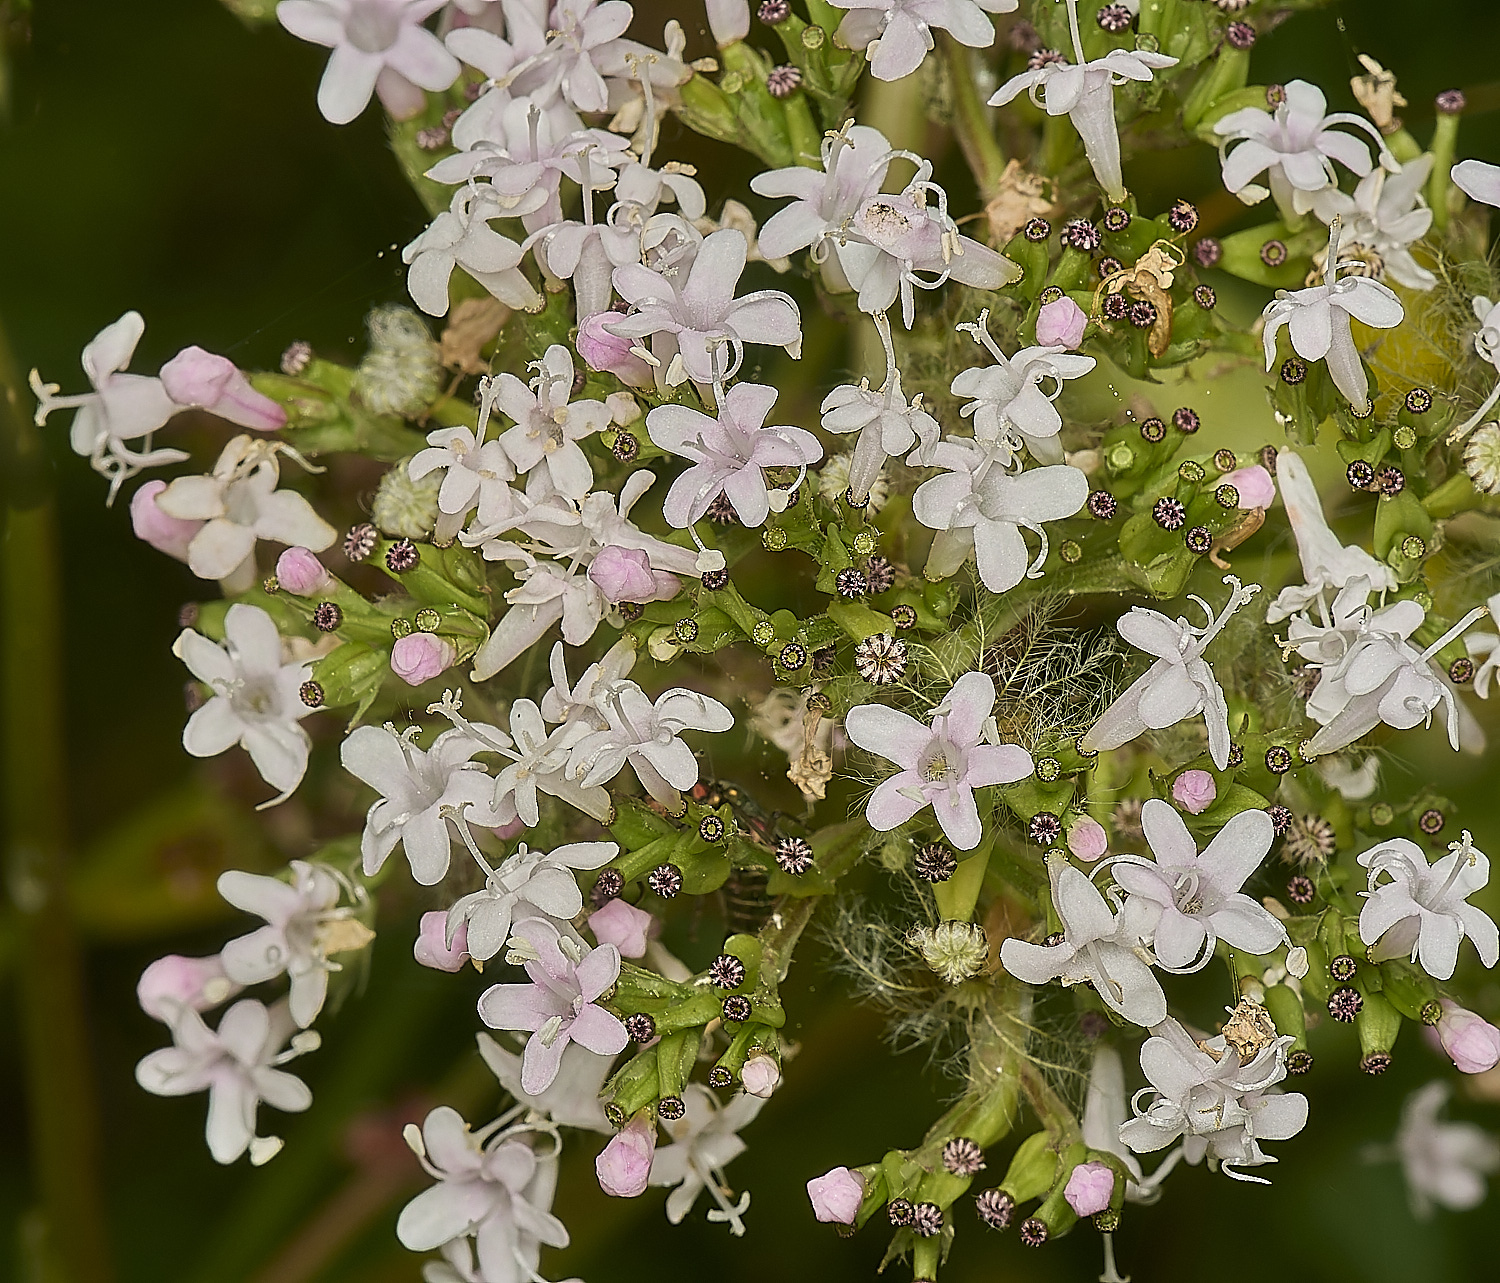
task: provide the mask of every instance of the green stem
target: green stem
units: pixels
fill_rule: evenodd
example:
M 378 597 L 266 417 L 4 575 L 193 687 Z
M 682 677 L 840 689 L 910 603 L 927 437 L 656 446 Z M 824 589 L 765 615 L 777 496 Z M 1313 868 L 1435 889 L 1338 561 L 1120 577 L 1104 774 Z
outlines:
M 1006 159 L 997 141 L 973 78 L 968 49 L 945 34 L 943 40 L 953 95 L 955 136 L 974 176 L 983 200 L 987 202 L 997 194 Z
M 30 413 L 30 401 L 0 327 L 0 475 L 6 478 L 6 525 L 0 557 L 0 644 L 3 648 L 0 713 L 3 718 L 6 879 L 17 922 L 16 969 L 25 1060 L 34 1189 L 40 1204 L 40 1251 L 48 1263 L 37 1275 L 77 1283 L 108 1283 L 113 1275 L 99 1171 L 99 1120 L 86 1030 L 83 959 L 69 902 L 63 724 L 61 608 L 56 523 L 45 452 Z

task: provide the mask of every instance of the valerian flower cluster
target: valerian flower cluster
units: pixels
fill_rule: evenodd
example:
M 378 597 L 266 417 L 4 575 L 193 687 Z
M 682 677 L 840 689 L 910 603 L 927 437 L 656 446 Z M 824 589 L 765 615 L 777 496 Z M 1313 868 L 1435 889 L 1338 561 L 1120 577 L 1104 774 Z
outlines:
M 1379 111 L 1329 110 L 1343 86 L 1254 84 L 1252 45 L 1275 24 L 1269 3 L 1102 4 L 1077 0 L 707 0 L 714 50 L 690 57 L 687 21 L 644 43 L 625 0 L 283 0 L 280 27 L 331 51 L 314 101 L 331 126 L 383 105 L 398 158 L 430 212 L 403 250 L 411 303 L 378 309 L 357 369 L 293 341 L 276 372 L 252 373 L 191 345 L 153 374 L 129 368 L 145 322 L 130 311 L 83 348 L 86 392 L 33 380 L 39 422 L 71 411 L 71 446 L 118 490 L 149 470 L 128 501 L 134 533 L 218 587 L 173 645 L 195 685 L 182 745 L 195 758 L 245 750 L 274 804 L 308 790 L 349 832 L 271 872 L 228 871 L 218 889 L 246 921 L 216 957 L 164 957 L 141 977 L 140 1002 L 171 1039 L 136 1071 L 148 1092 L 208 1095 L 206 1141 L 217 1162 L 274 1157 L 262 1115 L 313 1104 L 290 1062 L 319 1047 L 318 1020 L 370 948 L 383 887 L 426 907 L 397 947 L 472 990 L 482 1055 L 518 1108 L 477 1127 L 443 1104 L 405 1134 L 433 1183 L 401 1211 L 396 1234 L 438 1280 L 535 1279 L 569 1232 L 551 1210 L 562 1147 L 592 1145 L 603 1191 L 627 1198 L 664 1186 L 669 1221 L 695 1214 L 753 1234 L 750 1198 L 726 1173 L 784 1074 L 796 1075 L 779 988 L 807 925 L 895 876 L 908 922 L 863 973 L 902 972 L 906 1028 L 965 1040 L 963 1092 L 917 1144 L 819 1175 L 785 1159 L 822 1222 L 888 1225 L 918 1280 L 934 1280 L 953 1235 L 1008 1230 L 1037 1247 L 1088 1220 L 1107 1235 L 1184 1160 L 1248 1182 L 1288 1160 L 1318 1100 L 1313 1051 L 1377 1074 L 1430 1037 L 1466 1076 L 1495 1068 L 1500 1034 L 1465 994 L 1500 954 L 1486 857 L 1440 791 L 1382 767 L 1435 718 L 1454 751 L 1483 749 L 1476 712 L 1500 660 L 1500 581 L 1461 569 L 1500 488 L 1495 293 L 1440 297 L 1486 274 L 1486 206 L 1500 204 L 1500 167 L 1457 158 L 1462 95 L 1444 93 L 1427 143 Z M 1500 1152 L 1477 1126 L 1437 1120 L 1451 1087 L 1438 1081 L 1410 1101 L 1396 1142 L 1418 1205 L 1473 1206 Z M 957 152 L 930 158 L 860 122 L 850 104 L 864 76 L 942 78 Z M 1152 147 L 1216 148 L 1230 202 L 1137 197 L 1131 160 L 1148 132 Z M 708 942 L 674 931 L 723 887 L 764 887 L 762 912 Z M 787 773 L 757 801 L 710 769 L 751 736 Z M 193 408 L 239 427 L 213 459 L 174 447 L 174 416 Z M 1473 319 L 1420 366 L 1402 339 L 1445 303 Z M 1271 405 L 1223 424 L 1214 379 L 1261 376 Z M 335 487 L 339 455 L 382 471 L 364 521 Z M 1077 1029 L 1064 1048 L 1088 1093 L 1075 1117 L 1040 1026 Z M 690 155 L 752 164 L 742 188 L 664 154 L 694 132 Z M 1225 273 L 1262 292 L 1255 325 L 1217 310 Z M 1178 976 L 1212 969 L 1232 1000 L 1216 1009 Z M 881 933 L 826 928 L 836 957 Z

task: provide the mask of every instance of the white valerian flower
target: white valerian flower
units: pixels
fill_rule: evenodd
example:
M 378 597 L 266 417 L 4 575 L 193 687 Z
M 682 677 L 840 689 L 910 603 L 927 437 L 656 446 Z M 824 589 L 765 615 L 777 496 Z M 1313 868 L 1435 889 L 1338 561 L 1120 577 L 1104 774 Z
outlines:
M 1136 1153 L 1156 1152 L 1182 1137 L 1183 1157 L 1192 1164 L 1205 1159 L 1235 1179 L 1267 1183 L 1238 1169 L 1277 1161 L 1260 1149 L 1260 1142 L 1290 1139 L 1305 1127 L 1309 1106 L 1305 1095 L 1271 1090 L 1286 1076 L 1285 1055 L 1294 1038 L 1283 1035 L 1260 1049 L 1248 1063 L 1242 1063 L 1239 1051 L 1221 1035 L 1199 1042 L 1175 1021 L 1166 1020 L 1141 1047 L 1141 1066 L 1151 1086 L 1152 1103 L 1120 1128 L 1121 1139 Z
M 626 636 L 618 642 L 598 661 L 592 664 L 570 685 L 564 660 L 563 643 L 555 643 L 550 656 L 550 671 L 554 684 L 544 695 L 539 706 L 546 722 L 566 724 L 584 722 L 594 730 L 604 730 L 608 725 L 606 710 L 611 693 L 621 688 L 625 679 L 633 668 L 637 657 L 637 648 L 633 638 Z
M 1343 546 L 1326 521 L 1317 492 L 1302 458 L 1290 449 L 1277 454 L 1276 470 L 1277 481 L 1297 545 L 1305 583 L 1283 589 L 1267 611 L 1266 621 L 1273 625 L 1319 601 L 1326 603 L 1329 592 L 1336 593 L 1356 578 L 1365 579 L 1371 591 L 1392 592 L 1398 585 L 1392 568 L 1357 546 Z
M 495 1123 L 472 1133 L 460 1115 L 450 1107 L 440 1106 L 429 1113 L 420 1130 L 410 1124 L 405 1135 L 428 1174 L 438 1182 L 403 1207 L 395 1229 L 400 1242 L 411 1251 L 430 1251 L 458 1241 L 475 1241 L 479 1279 L 537 1280 L 541 1246 L 566 1247 L 570 1239 L 564 1225 L 550 1210 L 557 1178 L 557 1147 L 539 1151 L 524 1139 L 532 1132 L 524 1127 L 501 1130 Z
M 307 663 L 283 663 L 283 644 L 272 618 L 261 608 L 237 602 L 225 613 L 225 641 L 220 645 L 191 629 L 185 629 L 173 644 L 173 652 L 214 695 L 191 715 L 183 731 L 183 746 L 193 757 L 214 757 L 237 744 L 245 748 L 263 779 L 279 791 L 278 802 L 298 788 L 306 769 L 310 748 L 308 733 L 298 723 L 312 711 L 300 698 L 299 690 L 312 674 Z
M 269 1007 L 254 999 L 242 999 L 225 1011 L 216 1030 L 209 1029 L 197 1011 L 183 1006 L 170 1023 L 175 1045 L 148 1054 L 136 1065 L 136 1080 L 147 1091 L 164 1096 L 186 1095 L 205 1090 L 209 1093 L 206 1139 L 212 1157 L 221 1164 L 232 1163 L 248 1150 L 253 1164 L 259 1165 L 275 1155 L 282 1143 L 278 1138 L 256 1136 L 256 1113 L 262 1101 L 284 1112 L 302 1112 L 312 1104 L 311 1092 L 300 1079 L 276 1067 L 317 1044 L 317 1035 L 308 1031 L 293 1037 L 290 1051 L 281 1051 L 297 1028 L 284 1001 Z
M 1080 1128 L 1082 1139 L 1092 1149 L 1111 1154 L 1118 1158 L 1129 1174 L 1126 1187 L 1126 1198 L 1135 1201 L 1142 1195 L 1143 1172 L 1139 1161 L 1121 1139 L 1120 1130 L 1129 1118 L 1123 1066 L 1118 1050 L 1102 1041 L 1094 1052 Z
M 1157 657 L 1146 673 L 1123 692 L 1079 742 L 1086 752 L 1117 748 L 1149 730 L 1162 730 L 1200 714 L 1205 718 L 1211 759 L 1219 770 L 1227 769 L 1230 746 L 1227 703 L 1203 653 L 1231 617 L 1261 589 L 1259 585 L 1242 586 L 1235 576 L 1226 576 L 1223 582 L 1232 586 L 1229 599 L 1217 619 L 1208 603 L 1195 596 L 1190 598 L 1204 610 L 1207 625 L 1199 629 L 1180 616 L 1175 622 L 1159 612 L 1135 606 L 1116 626 L 1123 639 Z
M 284 973 L 289 977 L 289 1011 L 298 1027 L 311 1026 L 325 1002 L 329 972 L 340 969 L 329 955 L 364 948 L 374 935 L 354 914 L 354 908 L 337 909 L 342 890 L 340 878 L 328 867 L 294 859 L 290 865 L 291 881 L 234 870 L 219 875 L 217 891 L 232 906 L 264 918 L 267 925 L 227 943 L 220 954 L 226 977 L 238 985 L 260 984 Z
M 494 783 L 481 763 L 471 761 L 477 753 L 492 751 L 497 743 L 509 747 L 510 739 L 494 726 L 468 724 L 439 734 L 426 751 L 413 743 L 421 728 L 412 726 L 398 735 L 393 726 L 356 728 L 344 741 L 339 755 L 346 770 L 381 794 L 368 810 L 361 843 L 365 876 L 377 873 L 399 840 L 418 884 L 435 886 L 448 872 L 451 845 L 450 816 L 461 815 L 475 823 L 494 827 L 515 818 L 514 808 L 493 811 Z
M 1472 301 L 1473 312 L 1480 325 L 1473 338 L 1473 346 L 1477 354 L 1500 373 L 1500 303 L 1483 296 L 1475 296 Z M 1470 417 L 1450 432 L 1448 442 L 1452 444 L 1460 440 L 1489 414 L 1500 397 L 1500 380 L 1497 380 L 1490 393 Z M 1500 483 L 1492 482 L 1482 487 L 1493 493 Z M 1484 462 L 1484 452 L 1477 452 L 1476 462 Z M 1470 455 L 1466 451 L 1465 462 L 1471 464 Z M 1478 470 L 1471 466 L 1471 476 Z M 1476 485 L 1480 484 L 1480 478 L 1476 476 Z
M 605 328 L 619 337 L 651 340 L 651 359 L 659 367 L 659 380 L 673 387 L 688 379 L 702 386 L 729 379 L 741 368 L 746 343 L 782 345 L 795 359 L 801 348 L 800 312 L 794 300 L 782 291 L 760 290 L 736 297 L 735 292 L 747 258 L 748 242 L 738 229 L 722 229 L 705 238 L 684 278 L 670 277 L 640 264 L 627 264 L 614 270 L 614 288 L 635 310 Z
M 650 411 L 645 421 L 652 443 L 690 460 L 692 465 L 675 479 L 663 505 L 663 513 L 670 525 L 682 530 L 698 522 L 721 493 L 729 500 L 743 524 L 753 528 L 764 523 L 773 507 L 773 496 L 765 481 L 766 468 L 798 467 L 798 485 L 808 466 L 822 457 L 822 447 L 813 434 L 794 426 L 767 426 L 765 422 L 778 396 L 774 387 L 742 381 L 718 398 L 718 415 L 713 418 L 683 405 L 661 405 Z M 788 490 L 777 492 L 778 512 L 786 506 Z
M 1434 275 L 1415 261 L 1409 247 L 1427 233 L 1434 215 L 1421 198 L 1434 160 L 1429 152 L 1405 164 L 1398 175 L 1390 175 L 1383 169 L 1371 170 L 1350 195 L 1333 185 L 1314 195 L 1313 204 L 1317 216 L 1327 224 L 1335 217 L 1341 218 L 1347 245 L 1369 249 L 1377 258 L 1380 271 L 1408 289 L 1429 290 L 1437 283 Z
M 859 433 L 850 461 L 845 489 L 855 502 L 866 502 L 888 458 L 905 454 L 916 446 L 923 451 L 936 443 L 942 429 L 935 418 L 923 408 L 920 393 L 908 403 L 903 391 L 888 321 L 883 311 L 873 317 L 885 350 L 887 368 L 885 382 L 878 391 L 870 388 L 868 379 L 862 379 L 859 385 L 845 384 L 831 390 L 821 404 L 821 427 L 830 433 Z
M 1063 420 L 1053 404 L 1062 392 L 1066 380 L 1080 377 L 1095 369 L 1095 358 L 1069 353 L 1062 347 L 1026 347 L 1007 358 L 988 332 L 989 309 L 983 309 L 975 323 L 958 325 L 989 352 L 996 364 L 963 369 L 952 381 L 950 393 L 967 401 L 959 413 L 973 419 L 975 438 L 986 445 L 1009 444 L 1015 450 L 1024 446 L 1040 464 L 1061 464 L 1064 457 L 1059 435 Z
M 1350 328 L 1351 318 L 1376 329 L 1392 329 L 1404 319 L 1404 307 L 1390 287 L 1363 275 L 1338 279 L 1339 262 L 1340 220 L 1336 215 L 1330 223 L 1329 245 L 1321 285 L 1293 291 L 1279 290 L 1264 312 L 1263 344 L 1269 372 L 1277 356 L 1276 337 L 1282 327 L 1288 325 L 1292 346 L 1299 356 L 1309 361 L 1325 360 L 1330 377 L 1352 406 L 1362 411 L 1368 403 L 1368 379 Z
M 647 793 L 674 811 L 681 805 L 680 791 L 692 787 L 699 779 L 698 759 L 680 736 L 686 729 L 722 733 L 734 727 L 734 716 L 725 705 L 706 695 L 676 686 L 652 701 L 634 682 L 619 681 L 600 707 L 608 727 L 576 740 L 567 770 L 584 788 L 608 783 L 629 763 Z
M 585 842 L 560 845 L 551 852 L 529 850 L 524 843 L 497 867 L 487 870 L 484 887 L 457 900 L 448 912 L 447 939 L 450 946 L 460 926 L 467 922 L 467 953 L 482 962 L 494 957 L 506 943 L 513 921 L 529 917 L 543 917 L 565 924 L 582 912 L 582 898 L 573 869 L 597 869 L 619 854 L 618 844 L 610 842 Z
M 399 120 L 418 114 L 427 103 L 423 90 L 439 92 L 448 88 L 460 74 L 460 64 L 421 23 L 445 5 L 445 0 L 284 0 L 275 7 L 280 25 L 300 39 L 333 49 L 316 95 L 320 113 L 333 124 L 348 124 L 363 112 L 373 94 L 377 94 L 388 111 Z
M 1105 1004 L 1131 1023 L 1150 1028 L 1166 1019 L 1166 995 L 1144 956 L 1142 941 L 1149 934 L 1156 916 L 1155 907 L 1137 897 L 1127 898 L 1117 917 L 1090 879 L 1059 854 L 1047 857 L 1053 908 L 1063 925 L 1062 940 L 1054 944 L 1034 944 L 1011 937 L 1001 944 L 1001 963 L 1010 974 L 1031 984 L 1042 984 L 1058 978 L 1065 985 L 1091 983 Z
M 1209 964 L 1218 939 L 1251 955 L 1264 955 L 1288 941 L 1282 923 L 1240 889 L 1260 866 L 1276 835 L 1268 812 L 1248 809 L 1230 819 L 1201 853 L 1178 812 L 1165 801 L 1153 797 L 1144 803 L 1140 821 L 1155 862 L 1128 856 L 1114 858 L 1112 876 L 1129 895 L 1146 899 L 1159 908 L 1152 945 L 1158 964 L 1171 971 L 1197 971 Z
M 294 491 L 278 489 L 280 474 L 279 456 L 289 449 L 283 443 L 240 434 L 226 444 L 211 474 L 177 477 L 155 498 L 158 509 L 177 520 L 204 522 L 187 546 L 189 568 L 201 578 L 225 580 L 254 577 L 254 550 L 259 540 L 270 540 L 319 552 L 333 545 L 338 533 L 318 514 L 306 498 Z
M 975 48 L 988 48 L 995 39 L 995 28 L 987 14 L 1014 12 L 1019 0 L 829 0 L 835 8 L 850 10 L 837 29 L 836 38 L 848 48 L 866 51 L 873 77 L 885 81 L 899 80 L 915 71 L 935 46 L 933 30 L 946 30 L 958 43 Z
M 656 1148 L 650 1168 L 649 1184 L 659 1186 L 677 1186 L 667 1198 L 666 1211 L 670 1223 L 677 1224 L 683 1220 L 705 1188 L 718 1206 L 708 1212 L 709 1220 L 726 1222 L 735 1236 L 745 1233 L 741 1217 L 750 1204 L 747 1190 L 735 1204 L 729 1201 L 732 1194 L 722 1169 L 747 1148 L 737 1133 L 758 1115 L 765 1099 L 741 1092 L 722 1108 L 713 1093 L 698 1083 L 688 1083 L 682 1094 L 685 1110 L 681 1119 L 661 1122 L 673 1143 Z
M 1249 205 L 1271 195 L 1286 218 L 1296 218 L 1311 211 L 1316 194 L 1336 185 L 1335 160 L 1363 178 L 1372 168 L 1367 144 L 1333 127 L 1346 124 L 1366 131 L 1377 143 L 1382 167 L 1395 174 L 1401 168 L 1372 124 L 1356 113 L 1327 113 L 1327 100 L 1320 88 L 1298 78 L 1284 85 L 1284 98 L 1273 111 L 1251 106 L 1225 115 L 1214 124 L 1214 131 L 1221 139 L 1223 180 L 1227 189 Z M 1251 181 L 1268 171 L 1269 192 Z
M 495 298 L 515 310 L 536 310 L 542 302 L 519 267 L 524 248 L 490 227 L 489 220 L 511 214 L 488 184 L 470 182 L 456 192 L 447 211 L 438 214 L 430 226 L 404 248 L 401 259 L 409 265 L 408 288 L 413 300 L 429 315 L 444 316 L 450 307 L 449 283 L 454 267 L 460 267 Z
M 1466 901 L 1488 884 L 1489 859 L 1475 848 L 1467 829 L 1459 842 L 1449 843 L 1449 854 L 1429 865 L 1423 851 L 1412 841 L 1396 837 L 1359 855 L 1358 862 L 1369 871 L 1369 883 L 1360 917 L 1360 937 L 1375 962 L 1406 956 L 1436 980 L 1449 980 L 1454 973 L 1459 946 L 1466 934 L 1472 940 L 1484 966 L 1493 968 L 1500 959 L 1500 930 L 1484 911 Z
M 590 399 L 571 401 L 575 372 L 571 351 L 559 344 L 552 344 L 541 359 L 530 366 L 535 373 L 529 385 L 507 372 L 497 376 L 496 403 L 516 425 L 501 434 L 499 441 L 518 472 L 527 473 L 544 465 L 556 492 L 573 500 L 583 499 L 593 484 L 593 472 L 578 442 L 608 426 L 610 413 L 602 401 Z
M 1456 1212 L 1479 1206 L 1486 1196 L 1485 1176 L 1500 1169 L 1500 1141 L 1473 1123 L 1449 1122 L 1438 1118 L 1453 1090 L 1449 1084 L 1437 1079 L 1410 1095 L 1403 1106 L 1401 1123 L 1396 1138 L 1396 1150 L 1403 1168 L 1414 1213 L 1423 1219 L 1431 1217 L 1434 1205 Z
M 546 1116 L 556 1125 L 613 1135 L 616 1129 L 608 1120 L 600 1096 L 616 1058 L 593 1051 L 571 1040 L 564 1051 L 558 1075 L 546 1089 L 534 1094 L 526 1092 L 521 1085 L 522 1056 L 503 1047 L 487 1032 L 477 1034 L 479 1054 L 505 1091 L 534 1114 Z
M 1450 172 L 1451 180 L 1471 198 L 1485 204 L 1500 207 L 1500 166 L 1470 159 L 1463 161 L 1453 166 Z
M 75 409 L 70 431 L 70 445 L 76 454 L 89 458 L 93 469 L 110 480 L 109 502 L 113 501 L 120 485 L 143 468 L 179 462 L 190 457 L 186 452 L 174 449 L 152 450 L 151 437 L 180 409 L 159 378 L 124 372 L 144 332 L 144 321 L 139 313 L 131 310 L 98 333 L 82 351 L 82 365 L 94 391 L 61 398 L 59 385 L 42 383 L 36 371 L 31 372 L 30 385 L 39 402 L 34 421 L 41 427 L 54 410 Z M 141 449 L 133 450 L 127 442 L 141 441 Z
M 1480 661 L 1474 673 L 1472 682 L 1475 693 L 1480 699 L 1488 699 L 1491 683 L 1496 672 L 1500 670 L 1500 635 L 1488 632 L 1475 633 L 1471 632 L 1465 636 L 1466 648 L 1471 658 Z M 1491 622 L 1500 627 L 1500 592 L 1487 599 L 1486 608 Z
M 516 477 L 515 465 L 499 440 L 485 441 L 486 430 L 499 392 L 498 380 L 486 376 L 480 380 L 480 406 L 476 429 L 461 425 L 436 429 L 427 435 L 428 447 L 414 454 L 407 466 L 409 476 L 415 481 L 441 470 L 444 474 L 438 494 L 439 515 L 433 539 L 441 545 L 452 539 L 474 508 L 508 507 L 511 496 L 507 483 Z
M 1079 32 L 1076 0 L 1066 0 L 1075 62 L 1048 62 L 1013 77 L 989 99 L 989 106 L 1003 106 L 1026 89 L 1032 102 L 1053 116 L 1068 114 L 1083 143 L 1096 178 L 1110 200 L 1117 203 L 1125 199 L 1118 131 L 1115 116 L 1114 89 L 1131 81 L 1145 83 L 1154 79 L 1154 71 L 1176 65 L 1179 59 L 1151 51 L 1114 49 L 1098 60 L 1086 60 Z
M 948 472 L 923 483 L 913 495 L 913 513 L 922 524 L 938 531 L 924 573 L 935 580 L 953 574 L 972 552 L 983 584 L 993 593 L 1005 593 L 1026 578 L 1039 578 L 1049 547 L 1043 523 L 1071 517 L 1081 509 L 1089 496 L 1088 477 L 1080 470 L 1064 464 L 1020 471 L 1008 447 L 949 437 L 931 452 L 930 461 Z M 1035 558 L 1030 557 L 1021 529 L 1037 534 L 1041 546 Z

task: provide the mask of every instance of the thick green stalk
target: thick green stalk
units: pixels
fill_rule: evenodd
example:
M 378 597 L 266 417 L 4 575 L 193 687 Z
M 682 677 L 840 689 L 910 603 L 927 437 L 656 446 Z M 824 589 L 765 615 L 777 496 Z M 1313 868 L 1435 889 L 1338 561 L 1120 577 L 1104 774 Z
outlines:
M 954 132 L 979 188 L 983 200 L 988 201 L 997 193 L 1006 162 L 973 79 L 970 50 L 945 34 L 943 40 L 953 98 Z
M 39 1204 L 38 1275 L 64 1283 L 107 1283 L 113 1276 L 98 1161 L 102 1125 L 98 1116 L 84 1010 L 84 966 L 68 894 L 62 671 L 61 602 L 55 517 L 44 450 L 30 413 L 30 400 L 0 329 L 0 476 L 5 477 L 6 525 L 0 552 L 0 683 L 0 717 L 3 721 L 6 884 L 16 920 L 16 974 L 25 1060 L 34 1192 Z

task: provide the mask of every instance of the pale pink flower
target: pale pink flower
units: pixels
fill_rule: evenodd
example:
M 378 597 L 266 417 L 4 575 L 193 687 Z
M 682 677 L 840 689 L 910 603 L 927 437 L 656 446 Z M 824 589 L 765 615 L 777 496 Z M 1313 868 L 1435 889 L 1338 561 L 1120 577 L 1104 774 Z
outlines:
M 1036 342 L 1041 347 L 1055 346 L 1075 350 L 1081 343 L 1089 317 L 1078 304 L 1066 295 L 1040 307 L 1036 323 Z
M 1459 1071 L 1468 1074 L 1484 1073 L 1495 1068 L 1500 1061 L 1500 1030 L 1475 1013 L 1467 1010 L 1451 1000 L 1442 999 L 1443 1014 L 1433 1031 L 1443 1050 L 1451 1059 Z
M 637 1113 L 626 1126 L 609 1141 L 596 1159 L 596 1173 L 601 1189 L 611 1197 L 632 1198 L 641 1195 L 646 1190 L 651 1166 L 656 1151 L 657 1127 L 650 1110 L 646 1109 Z
M 324 592 L 332 581 L 323 565 L 309 549 L 299 546 L 293 546 L 284 551 L 277 560 L 275 575 L 280 588 L 300 597 L 308 597 Z M 158 481 L 147 484 L 162 485 Z
M 413 947 L 413 956 L 418 963 L 427 967 L 452 973 L 459 971 L 470 958 L 467 945 L 467 921 L 460 921 L 450 943 L 447 937 L 446 927 L 448 915 L 446 911 L 435 910 L 423 913 L 419 925 L 419 932 Z
M 1074 1168 L 1064 1189 L 1064 1196 L 1069 1205 L 1079 1217 L 1092 1216 L 1108 1208 L 1114 1191 L 1115 1175 L 1109 1165 L 1096 1161 L 1081 1164 Z
M 1172 787 L 1172 799 L 1183 809 L 1194 815 L 1202 814 L 1214 801 L 1217 793 L 1216 784 L 1212 775 L 1204 770 L 1190 770 L 1182 773 L 1174 781 Z
M 1107 852 L 1108 837 L 1104 827 L 1091 817 L 1085 815 L 1077 818 L 1068 829 L 1066 842 L 1069 852 L 1079 859 L 1090 863 L 1099 859 Z
M 649 941 L 657 926 L 654 916 L 649 912 L 639 909 L 620 898 L 614 898 L 589 916 L 588 925 L 600 945 L 611 944 L 626 958 L 638 958 L 645 955 Z
M 605 310 L 586 317 L 579 325 L 575 343 L 576 351 L 591 370 L 611 373 L 630 386 L 641 388 L 650 386 L 655 382 L 651 367 L 631 350 L 635 346 L 632 340 L 614 335 L 606 328 L 609 323 L 619 319 L 620 314 Z
M 182 408 L 199 408 L 237 425 L 261 431 L 274 431 L 286 426 L 287 414 L 281 405 L 253 388 L 246 377 L 232 361 L 195 345 L 185 348 L 160 368 L 159 377 L 168 395 Z
M 167 488 L 167 483 L 157 478 L 142 484 L 132 495 L 130 506 L 132 527 L 136 536 L 154 548 L 182 562 L 187 562 L 192 541 L 205 524 L 203 520 L 188 520 L 170 516 L 161 510 L 155 499 Z
M 864 1182 L 860 1175 L 841 1165 L 832 1169 L 823 1175 L 809 1180 L 806 1187 L 817 1221 L 853 1225 L 864 1197 Z
M 425 632 L 414 632 L 395 641 L 391 654 L 391 667 L 393 672 L 410 686 L 417 686 L 439 675 L 452 665 L 456 657 L 455 647 L 445 639 Z
M 213 1008 L 239 992 L 242 988 L 227 977 L 220 955 L 198 958 L 170 954 L 151 963 L 142 974 L 137 986 L 137 997 L 143 1012 L 170 1025 L 183 1009 L 201 1012 Z
M 682 585 L 675 575 L 651 568 L 649 555 L 641 549 L 623 548 L 611 545 L 603 548 L 595 557 L 588 571 L 588 577 L 612 605 L 623 602 L 641 603 L 672 599 Z
M 780 1083 L 782 1077 L 780 1068 L 776 1061 L 768 1055 L 760 1054 L 748 1058 L 741 1071 L 741 1081 L 746 1092 L 753 1096 L 764 1099 L 770 1097 Z
M 1238 508 L 1243 509 L 1268 508 L 1277 493 L 1275 482 L 1268 470 L 1258 464 L 1234 470 L 1221 478 L 1220 483 L 1234 486 L 1239 496 Z

